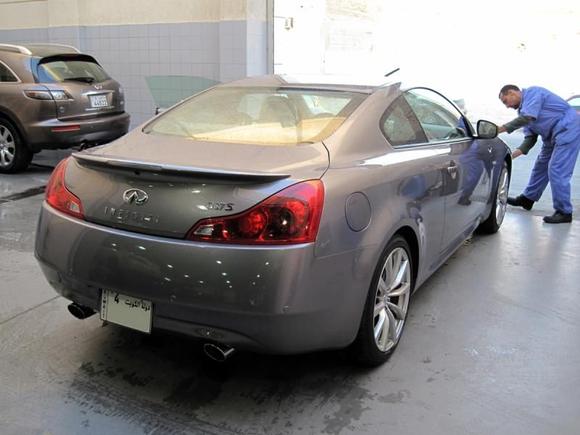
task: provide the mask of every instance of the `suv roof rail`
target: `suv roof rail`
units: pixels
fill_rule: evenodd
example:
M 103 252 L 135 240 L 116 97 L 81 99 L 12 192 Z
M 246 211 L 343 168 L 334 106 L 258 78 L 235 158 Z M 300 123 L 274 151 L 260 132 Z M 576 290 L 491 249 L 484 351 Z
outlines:
M 25 47 L 20 45 L 6 44 L 0 44 L 0 51 L 6 51 L 24 54 L 26 55 L 30 55 L 32 54 L 30 50 Z
M 67 53 L 80 53 L 79 49 L 75 47 L 70 45 L 51 43 L 22 43 L 17 45 L 15 44 L 0 44 L 0 51 L 6 51 L 18 53 L 26 55 L 35 55 L 41 52 L 45 53 L 47 52 L 52 52 L 56 49 L 67 49 L 62 52 Z

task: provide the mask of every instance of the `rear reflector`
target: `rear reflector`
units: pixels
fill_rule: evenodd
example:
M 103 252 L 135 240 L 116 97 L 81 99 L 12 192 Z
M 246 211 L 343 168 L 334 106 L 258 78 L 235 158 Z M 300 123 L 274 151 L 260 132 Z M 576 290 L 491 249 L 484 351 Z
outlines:
M 188 233 L 186 238 L 195 241 L 252 245 L 293 244 L 315 242 L 322 212 L 324 199 L 324 186 L 320 180 L 310 180 L 293 185 L 277 193 L 250 209 L 242 213 L 230 216 L 205 219 L 198 222 Z
M 53 132 L 68 132 L 79 131 L 80 129 L 80 125 L 68 125 L 70 126 L 55 127 L 50 130 Z
M 65 181 L 65 171 L 70 158 L 62 160 L 56 167 L 52 173 L 47 185 L 45 198 L 48 204 L 54 208 L 66 214 L 80 219 L 84 219 L 84 214 L 82 204 L 79 198 L 74 195 L 66 188 Z

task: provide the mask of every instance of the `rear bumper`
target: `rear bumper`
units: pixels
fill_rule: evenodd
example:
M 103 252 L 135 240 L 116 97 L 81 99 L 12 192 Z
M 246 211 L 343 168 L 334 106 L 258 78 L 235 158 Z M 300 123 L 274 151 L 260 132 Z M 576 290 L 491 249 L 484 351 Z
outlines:
M 124 113 L 78 121 L 71 121 L 63 122 L 56 119 L 53 119 L 29 125 L 26 131 L 27 142 L 31 150 L 35 152 L 45 149 L 65 149 L 85 143 L 89 145 L 93 145 L 106 143 L 116 139 L 128 132 L 130 121 L 130 115 L 124 111 Z M 69 127 L 73 128 L 78 126 L 78 129 L 71 131 L 53 131 L 56 129 Z
M 281 247 L 238 247 L 204 244 L 137 234 L 101 226 L 71 218 L 56 211 L 44 203 L 38 225 L 35 253 L 48 280 L 58 293 L 77 303 L 99 310 L 102 289 L 111 289 L 130 296 L 151 300 L 153 304 L 153 328 L 168 330 L 203 339 L 221 342 L 237 347 L 272 353 L 285 354 L 344 347 L 353 341 L 357 332 L 369 283 L 355 277 L 356 253 L 352 252 L 321 258 L 314 257 L 314 247 L 310 244 Z

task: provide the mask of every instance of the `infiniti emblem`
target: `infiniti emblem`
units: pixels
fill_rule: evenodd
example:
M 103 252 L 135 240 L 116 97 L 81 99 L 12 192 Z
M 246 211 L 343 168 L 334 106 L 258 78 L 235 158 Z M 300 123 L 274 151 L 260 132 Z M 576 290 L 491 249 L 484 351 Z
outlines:
M 147 202 L 149 197 L 145 191 L 138 189 L 133 188 L 126 190 L 123 194 L 123 201 L 126 203 L 131 204 L 133 203 L 137 205 L 141 205 Z

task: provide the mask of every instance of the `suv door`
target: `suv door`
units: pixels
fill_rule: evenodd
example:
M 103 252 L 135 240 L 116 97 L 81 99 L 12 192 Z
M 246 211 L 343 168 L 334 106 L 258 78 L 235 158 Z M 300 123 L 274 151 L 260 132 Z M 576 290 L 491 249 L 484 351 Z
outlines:
M 443 174 L 445 203 L 445 224 L 442 247 L 444 251 L 452 250 L 475 230 L 480 218 L 485 212 L 491 188 L 490 175 L 485 169 L 489 167 L 486 155 L 479 150 L 480 142 L 473 139 L 471 124 L 446 98 L 432 90 L 424 88 L 415 88 L 406 92 L 405 97 L 412 108 L 425 132 L 430 144 L 437 144 L 447 151 L 445 158 L 447 167 Z
M 21 165 L 20 161 L 28 163 L 29 159 L 29 153 L 22 143 L 18 141 L 16 127 L 14 119 L 18 117 L 18 111 L 26 108 L 22 101 L 23 100 L 22 85 L 20 80 L 13 71 L 4 62 L 0 61 L 0 116 L 0 135 L 0 173 L 13 171 L 15 167 Z M 23 153 L 24 157 L 17 155 Z

